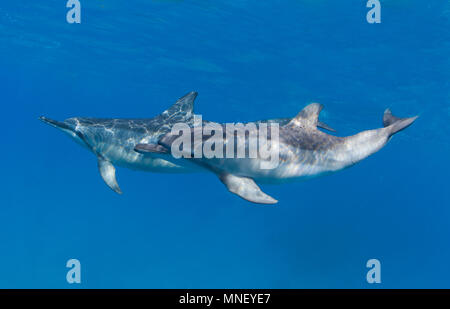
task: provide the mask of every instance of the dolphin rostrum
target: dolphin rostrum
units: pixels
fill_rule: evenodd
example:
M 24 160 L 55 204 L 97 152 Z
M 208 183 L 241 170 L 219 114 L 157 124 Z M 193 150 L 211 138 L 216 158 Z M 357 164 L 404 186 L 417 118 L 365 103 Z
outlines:
M 304 108 L 298 115 L 287 123 L 279 127 L 279 133 L 276 139 L 269 132 L 268 137 L 271 146 L 279 152 L 279 159 L 276 167 L 268 169 L 261 169 L 261 161 L 268 160 L 259 154 L 255 158 L 221 157 L 198 158 L 192 155 L 192 150 L 197 146 L 193 144 L 183 153 L 183 158 L 172 158 L 172 162 L 179 165 L 183 159 L 192 162 L 215 173 L 228 189 L 231 192 L 250 202 L 265 204 L 274 204 L 278 201 L 264 193 L 254 181 L 272 183 L 307 178 L 338 171 L 351 166 L 383 148 L 392 135 L 411 125 L 417 117 L 405 118 L 396 118 L 387 108 L 383 117 L 383 127 L 378 129 L 364 131 L 352 136 L 344 137 L 333 136 L 318 130 L 317 126 L 331 130 L 327 125 L 319 122 L 318 118 L 323 106 L 317 103 L 312 103 Z M 180 134 L 168 133 L 159 140 L 159 144 L 164 148 L 164 152 L 169 152 Z M 250 131 L 243 142 L 248 152 L 253 139 L 258 139 L 258 133 Z M 143 153 L 156 154 L 153 148 L 143 144 L 136 145 L 136 151 Z M 231 146 L 235 152 L 234 139 L 230 139 L 224 134 L 223 141 L 224 149 Z M 215 134 L 203 135 L 199 144 L 203 145 Z M 224 133 L 226 131 L 225 125 L 221 125 Z M 191 128 L 189 133 L 193 134 L 194 128 Z M 253 130 L 259 130 L 255 126 Z

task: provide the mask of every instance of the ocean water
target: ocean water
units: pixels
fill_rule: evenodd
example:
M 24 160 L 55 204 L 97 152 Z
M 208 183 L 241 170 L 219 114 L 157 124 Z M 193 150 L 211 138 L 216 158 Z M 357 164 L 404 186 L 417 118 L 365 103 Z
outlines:
M 450 3 L 444 0 L 418 1 L 381 0 L 381 24 L 368 24 L 366 1 L 291 0 L 287 1 L 218 1 L 81 0 L 81 25 L 66 22 L 66 1 L 0 1 L 0 82 L 2 115 L 0 125 L 2 139 L 0 191 L 0 288 L 450 288 L 450 198 L 448 177 L 450 148 Z M 280 201 L 276 206 L 253 205 L 228 192 L 213 174 L 155 174 L 117 168 L 117 177 L 124 194 L 119 197 L 101 181 L 95 157 L 57 130 L 38 121 L 40 114 L 59 120 L 75 116 L 106 117 L 153 117 L 170 106 L 177 98 L 192 90 L 200 92 L 194 110 L 210 121 L 231 122 L 294 116 L 309 102 L 319 102 L 326 106 L 320 117 L 343 136 L 381 126 L 382 113 L 387 106 L 398 116 L 421 116 L 411 127 L 393 137 L 384 149 L 351 168 L 332 175 L 303 182 L 261 186 L 263 190 Z M 78 259 L 81 264 L 81 284 L 69 284 L 66 279 L 68 259 Z M 369 284 L 366 279 L 368 259 L 378 259 L 381 264 L 381 284 Z

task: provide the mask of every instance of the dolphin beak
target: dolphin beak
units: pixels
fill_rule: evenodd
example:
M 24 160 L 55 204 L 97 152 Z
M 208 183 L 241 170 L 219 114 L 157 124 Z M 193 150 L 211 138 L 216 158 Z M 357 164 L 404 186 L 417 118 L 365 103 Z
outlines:
M 91 150 L 93 150 L 92 149 L 86 141 L 82 133 L 78 131 L 75 125 L 70 123 L 71 122 L 63 121 L 65 122 L 58 121 L 44 117 L 45 116 L 40 116 L 39 119 L 40 120 L 45 123 L 62 131 L 67 134 L 71 137 L 77 142 L 81 145 L 86 147 Z
M 43 116 L 40 116 L 39 119 L 45 123 L 57 128 L 64 130 L 66 130 L 73 131 L 71 127 L 65 123 L 63 122 L 58 121 L 47 118 Z

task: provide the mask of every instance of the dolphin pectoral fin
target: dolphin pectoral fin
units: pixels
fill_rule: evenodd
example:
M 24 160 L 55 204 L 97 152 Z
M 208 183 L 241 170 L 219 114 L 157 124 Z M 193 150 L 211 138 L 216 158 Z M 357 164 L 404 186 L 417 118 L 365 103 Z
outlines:
M 219 179 L 225 184 L 229 191 L 250 202 L 261 204 L 274 204 L 278 202 L 278 201 L 263 192 L 254 181 L 250 178 L 236 176 L 231 174 L 224 173 L 219 175 Z
M 332 128 L 323 122 L 319 121 L 317 123 L 317 127 L 333 132 L 336 132 L 336 130 Z
M 123 194 L 117 182 L 115 174 L 115 167 L 108 161 L 104 159 L 99 157 L 98 160 L 98 165 L 99 171 L 103 179 L 108 186 L 114 191 L 119 194 Z
M 157 144 L 137 144 L 134 149 L 137 152 L 143 154 L 149 153 L 153 153 L 168 154 L 169 152 L 169 150 L 165 147 L 161 145 Z

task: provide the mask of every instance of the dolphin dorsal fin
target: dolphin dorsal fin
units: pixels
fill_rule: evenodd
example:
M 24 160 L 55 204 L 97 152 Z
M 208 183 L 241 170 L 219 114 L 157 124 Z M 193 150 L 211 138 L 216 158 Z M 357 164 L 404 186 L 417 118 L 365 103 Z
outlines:
M 317 126 L 319 122 L 318 120 L 319 114 L 323 108 L 323 105 L 318 103 L 311 103 L 302 109 L 297 115 L 297 116 L 292 119 L 287 125 L 288 126 L 299 126 L 307 128 L 317 128 Z
M 192 91 L 177 100 L 175 104 L 174 104 L 168 109 L 161 114 L 162 116 L 167 118 L 168 120 L 171 119 L 182 121 L 190 120 L 193 116 L 193 111 L 194 101 L 198 94 L 197 92 Z

